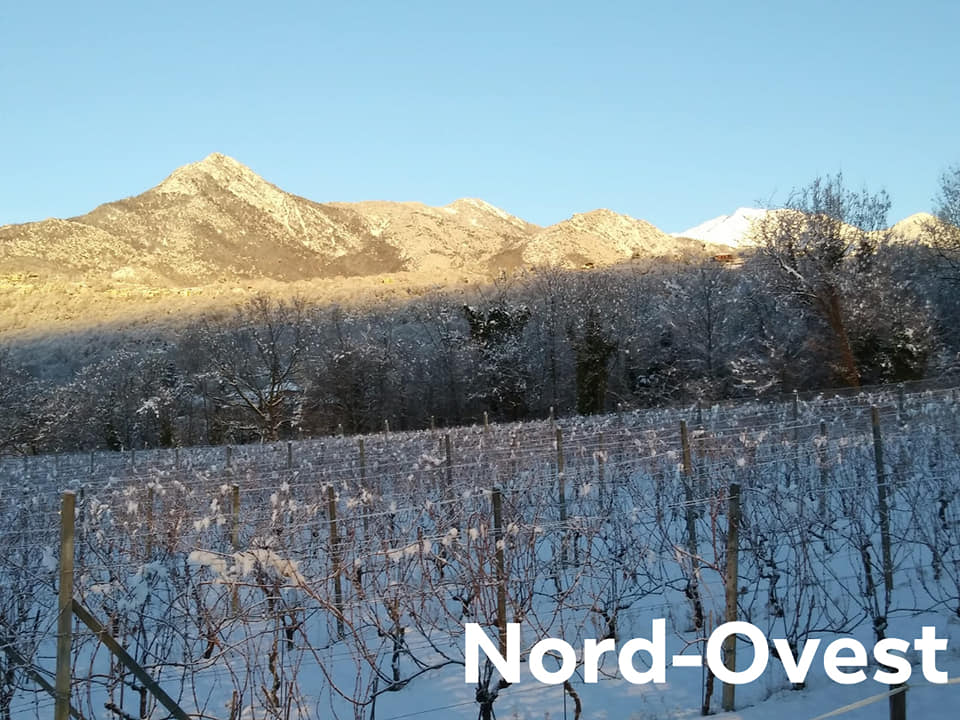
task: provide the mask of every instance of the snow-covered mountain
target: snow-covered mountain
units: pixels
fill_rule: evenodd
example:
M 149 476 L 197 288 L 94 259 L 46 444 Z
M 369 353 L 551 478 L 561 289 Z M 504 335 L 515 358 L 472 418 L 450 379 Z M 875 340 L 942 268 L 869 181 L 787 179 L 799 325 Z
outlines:
M 751 244 L 748 235 L 754 221 L 764 216 L 768 211 L 763 209 L 742 207 L 730 215 L 721 215 L 681 232 L 671 233 L 676 237 L 684 237 L 699 240 L 704 242 L 737 247 Z
M 674 237 L 683 237 L 707 243 L 735 248 L 751 247 L 756 244 L 750 235 L 755 221 L 774 213 L 785 212 L 781 210 L 767 210 L 755 208 L 740 207 L 733 214 L 718 216 L 681 232 L 671 233 Z M 889 228 L 876 234 L 877 238 L 882 237 L 888 241 L 911 244 L 929 242 L 930 228 L 939 222 L 935 217 L 927 213 L 916 213 L 894 224 Z

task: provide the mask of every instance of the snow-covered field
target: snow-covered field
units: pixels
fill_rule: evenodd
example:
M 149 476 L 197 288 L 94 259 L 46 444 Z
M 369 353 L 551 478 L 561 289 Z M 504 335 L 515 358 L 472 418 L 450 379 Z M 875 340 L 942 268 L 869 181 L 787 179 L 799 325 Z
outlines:
M 960 676 L 960 403 L 954 389 L 901 395 L 894 389 L 869 395 L 788 403 L 663 410 L 561 420 L 563 471 L 559 473 L 556 429 L 548 422 L 379 435 L 240 447 L 4 459 L 0 463 L 3 555 L 0 600 L 3 641 L 53 680 L 60 491 L 77 491 L 75 596 L 100 619 L 189 715 L 207 718 L 475 718 L 574 718 L 577 702 L 584 718 L 686 718 L 700 715 L 709 681 L 704 669 L 668 668 L 666 684 L 639 686 L 624 681 L 609 655 L 596 685 L 583 682 L 582 667 L 567 687 L 541 685 L 525 671 L 520 682 L 500 689 L 496 673 L 481 673 L 480 685 L 464 682 L 463 624 L 477 621 L 495 638 L 500 591 L 508 621 L 522 623 L 524 653 L 541 637 L 559 637 L 582 649 L 584 639 L 650 637 L 652 619 L 667 618 L 668 657 L 680 652 L 703 654 L 704 637 L 724 619 L 729 487 L 736 482 L 741 489 L 738 616 L 800 649 L 808 639 L 854 635 L 870 648 L 879 636 L 919 638 L 921 625 L 934 625 L 950 642 L 937 667 Z M 889 689 L 874 681 L 842 687 L 825 677 L 820 649 L 805 688 L 793 690 L 776 656 L 758 681 L 737 687 L 734 717 L 807 719 Z M 83 626 L 75 626 L 73 703 L 87 718 L 168 717 Z M 960 685 L 931 686 L 922 679 L 918 653 L 910 652 L 914 669 L 906 699 L 909 718 L 955 717 Z M 0 672 L 0 711 L 16 718 L 51 717 L 53 701 L 22 672 Z M 879 408 L 893 588 L 886 592 L 872 405 Z M 886 717 L 886 699 L 843 715 L 850 719 Z M 689 423 L 690 472 L 685 472 L 679 421 Z M 707 706 L 718 713 L 722 686 L 717 680 Z M 752 652 L 741 642 L 738 667 L 748 665 Z M 502 518 L 498 534 L 492 508 L 499 498 Z M 4 655 L 1 670 L 15 670 Z

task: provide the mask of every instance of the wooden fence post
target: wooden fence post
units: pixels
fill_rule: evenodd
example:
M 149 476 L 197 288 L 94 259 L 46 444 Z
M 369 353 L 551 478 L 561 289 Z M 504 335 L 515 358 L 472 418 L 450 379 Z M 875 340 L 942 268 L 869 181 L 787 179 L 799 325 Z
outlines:
M 70 712 L 72 627 L 73 613 L 72 609 L 73 595 L 74 563 L 75 492 L 67 491 L 62 495 L 61 514 L 61 530 L 57 638 L 57 650 L 55 691 L 56 695 L 54 720 L 68 720 Z
M 484 411 L 483 416 L 483 429 L 485 434 L 489 434 L 489 416 L 487 411 Z
M 738 618 L 738 562 L 740 507 L 740 484 L 731 482 L 729 489 L 728 508 L 728 528 L 726 552 L 725 607 L 725 622 L 735 622 Z M 736 671 L 736 635 L 732 634 L 724 639 L 724 666 L 731 671 Z M 735 684 L 724 683 L 722 694 L 722 709 L 726 712 L 734 711 L 735 702 Z
M 293 463 L 293 454 L 292 441 L 287 440 L 287 468 L 288 470 L 292 469 Z

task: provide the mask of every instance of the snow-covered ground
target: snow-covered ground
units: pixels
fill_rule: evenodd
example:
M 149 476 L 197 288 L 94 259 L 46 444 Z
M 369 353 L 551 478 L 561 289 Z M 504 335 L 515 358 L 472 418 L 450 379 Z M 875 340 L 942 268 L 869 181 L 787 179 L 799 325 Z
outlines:
M 919 638 L 921 625 L 934 625 L 950 642 L 937 667 L 960 677 L 960 406 L 955 389 L 898 396 L 894 389 L 864 397 L 821 399 L 796 404 L 744 404 L 697 410 L 689 408 L 560 421 L 564 470 L 558 473 L 557 430 L 547 422 L 451 429 L 448 457 L 445 431 L 390 434 L 358 438 L 326 438 L 291 444 L 136 453 L 13 459 L 0 462 L 3 554 L 0 599 L 5 642 L 46 673 L 54 669 L 59 490 L 78 491 L 75 596 L 100 618 L 187 712 L 207 718 L 472 718 L 482 714 L 485 699 L 497 718 L 574 718 L 575 695 L 585 718 L 688 718 L 699 716 L 706 685 L 703 669 L 668 668 L 666 684 L 639 686 L 624 681 L 609 658 L 597 685 L 586 684 L 579 669 L 569 687 L 541 685 L 524 670 L 520 682 L 499 690 L 495 671 L 472 685 L 464 681 L 463 625 L 475 621 L 495 637 L 500 587 L 508 621 L 521 622 L 524 654 L 540 637 L 559 637 L 582 649 L 584 639 L 650 637 L 652 619 L 666 618 L 668 654 L 703 652 L 703 637 L 723 619 L 730 484 L 742 487 L 737 616 L 801 648 L 808 639 L 853 635 L 871 649 L 878 627 L 887 637 Z M 757 681 L 737 688 L 733 718 L 807 720 L 888 689 L 873 681 L 842 687 L 824 675 L 821 647 L 805 688 L 793 691 L 776 657 Z M 74 704 L 89 717 L 121 717 L 105 704 L 138 718 L 142 702 L 138 684 L 80 627 L 74 642 Z M 960 687 L 926 684 L 915 652 L 910 653 L 914 668 L 907 699 L 909 718 L 955 717 Z M 0 701 L 16 718 L 49 717 L 52 701 L 23 674 L 0 675 Z M 870 405 L 879 407 L 888 524 L 880 499 Z M 884 718 L 887 699 L 842 715 L 846 718 Z M 890 537 L 893 590 L 885 592 L 883 534 Z M 685 471 L 680 419 L 689 423 L 690 473 Z M 721 682 L 714 683 L 710 711 L 720 707 Z M 751 651 L 741 642 L 738 668 L 749 663 Z M 147 717 L 167 717 L 146 697 Z

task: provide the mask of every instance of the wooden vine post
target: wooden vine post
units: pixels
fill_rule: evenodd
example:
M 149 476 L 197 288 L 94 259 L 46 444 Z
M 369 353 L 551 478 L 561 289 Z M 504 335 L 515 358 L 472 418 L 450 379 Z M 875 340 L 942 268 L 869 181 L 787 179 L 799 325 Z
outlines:
M 881 546 L 885 590 L 888 596 L 893 591 L 893 568 L 890 535 L 890 524 L 888 500 L 888 488 L 884 466 L 882 438 L 879 414 L 877 407 L 871 407 L 871 413 L 877 483 L 879 520 L 880 524 Z
M 596 457 L 597 461 L 597 475 L 599 495 L 599 499 L 601 507 L 601 512 L 603 512 L 603 507 L 606 503 L 607 490 L 605 480 L 605 462 L 604 458 L 605 452 L 605 443 L 604 432 L 598 433 L 598 448 Z
M 506 579 L 504 545 L 502 519 L 502 496 L 500 487 L 494 487 L 492 495 L 492 499 L 494 519 L 495 565 L 497 592 L 497 621 L 499 633 L 499 650 L 502 657 L 507 657 L 507 624 L 506 601 Z
M 147 497 L 146 519 L 147 525 L 146 552 L 146 560 L 150 563 L 153 552 L 154 522 L 154 498 L 155 494 L 153 484 L 148 488 Z
M 240 528 L 240 488 L 238 484 L 233 484 L 231 496 L 231 546 L 234 553 L 238 553 L 240 549 L 239 526 Z M 231 606 L 233 614 L 236 615 L 239 610 L 239 590 L 235 583 L 231 596 Z
M 363 491 L 367 491 L 367 471 L 365 442 L 363 437 L 358 438 L 359 463 L 360 477 L 359 486 Z M 369 513 L 364 504 L 360 505 L 362 516 L 362 525 L 364 538 L 369 538 Z
M 366 478 L 367 473 L 365 443 L 363 436 L 358 439 L 359 462 L 360 472 L 360 479 L 361 487 L 365 488 Z
M 337 525 L 336 494 L 332 484 L 327 486 L 327 491 L 330 547 L 334 585 L 334 601 L 337 623 L 337 630 L 340 638 L 344 636 L 343 601 L 342 583 L 341 576 L 340 543 Z
M 68 720 L 70 713 L 72 628 L 73 612 L 74 545 L 75 515 L 75 492 L 67 491 L 62 495 L 61 514 L 61 532 L 58 607 L 56 672 L 55 687 L 55 711 L 54 720 Z
M 452 490 L 453 480 L 453 458 L 451 438 L 449 434 L 445 434 L 444 437 L 445 463 L 445 479 L 448 491 Z
M 702 629 L 704 620 L 702 603 L 699 587 L 699 576 L 698 543 L 696 525 L 696 501 L 693 491 L 693 473 L 691 452 L 686 421 L 681 421 L 680 425 L 683 472 L 684 479 L 685 513 L 687 532 L 688 553 L 690 557 L 691 571 L 687 593 L 693 607 L 693 614 L 694 628 L 698 631 Z
M 819 469 L 820 481 L 818 504 L 818 511 L 820 518 L 826 518 L 827 514 L 827 496 L 829 484 L 829 477 L 827 465 L 828 451 L 828 443 L 827 426 L 825 421 L 820 421 L 819 441 L 817 449 L 817 453 Z
M 729 489 L 728 508 L 728 529 L 726 551 L 725 604 L 725 622 L 735 622 L 738 618 L 738 599 L 739 595 L 738 576 L 738 559 L 740 512 L 740 484 L 731 482 Z M 731 671 L 736 671 L 736 634 L 729 634 L 724 641 L 724 666 Z M 722 709 L 726 712 L 734 711 L 735 702 L 735 684 L 724 683 L 722 695 Z
M 888 496 L 888 486 L 884 464 L 882 436 L 879 412 L 877 406 L 871 406 L 871 420 L 873 436 L 878 498 L 878 509 L 881 539 L 881 547 L 884 581 L 884 587 L 888 604 L 894 583 L 893 566 L 890 533 L 890 522 Z M 906 692 L 900 692 L 889 697 L 889 720 L 906 720 Z
M 561 427 L 557 427 L 555 431 L 556 441 L 556 457 L 558 486 L 559 518 L 561 526 L 561 541 L 560 554 L 561 566 L 565 568 L 567 561 L 567 549 L 568 535 L 566 526 L 567 522 L 566 492 L 565 485 L 565 463 L 563 447 L 563 435 Z

